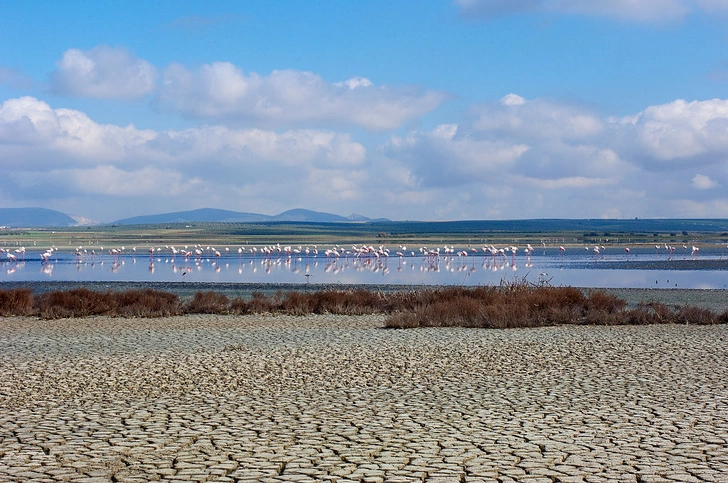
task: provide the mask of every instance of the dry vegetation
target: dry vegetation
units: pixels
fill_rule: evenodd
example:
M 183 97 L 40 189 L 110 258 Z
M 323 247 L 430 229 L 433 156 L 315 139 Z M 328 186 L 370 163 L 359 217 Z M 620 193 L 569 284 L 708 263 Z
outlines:
M 0 316 L 36 316 L 43 319 L 92 316 L 96 315 L 126 317 L 157 317 L 188 314 L 242 314 L 275 313 L 298 315 L 329 313 L 345 315 L 388 314 L 386 326 L 391 328 L 446 327 L 513 328 L 570 324 L 597 325 L 652 324 L 678 323 L 685 324 L 713 324 L 728 323 L 728 310 L 720 314 L 707 309 L 689 306 L 670 306 L 659 303 L 644 303 L 630 309 L 624 300 L 600 290 L 586 291 L 571 287 L 533 286 L 525 282 L 472 288 L 454 287 L 387 293 L 364 290 L 325 290 L 307 293 L 293 291 L 267 296 L 256 291 L 250 299 L 233 298 L 214 292 L 197 292 L 191 300 L 184 301 L 174 294 L 152 290 L 135 290 L 124 292 L 97 292 L 85 288 L 34 295 L 30 289 L 0 290 Z

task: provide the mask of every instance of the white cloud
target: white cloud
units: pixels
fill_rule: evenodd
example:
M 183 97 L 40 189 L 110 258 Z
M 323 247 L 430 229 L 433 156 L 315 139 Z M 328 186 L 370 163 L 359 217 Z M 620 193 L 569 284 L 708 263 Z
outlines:
M 109 161 L 142 164 L 152 162 L 184 163 L 210 159 L 229 164 L 243 160 L 263 160 L 285 166 L 315 165 L 320 166 L 350 166 L 362 163 L 367 153 L 362 145 L 351 140 L 351 135 L 320 130 L 305 130 L 278 132 L 255 129 L 236 130 L 221 126 L 213 126 L 176 131 L 138 130 L 132 125 L 126 127 L 98 124 L 80 111 L 68 109 L 53 109 L 46 103 L 31 97 L 6 100 L 0 107 L 0 151 L 23 144 L 28 146 L 26 154 L 41 151 L 54 154 L 55 163 L 93 163 Z
M 517 106 L 525 104 L 526 100 L 522 97 L 512 93 L 505 95 L 502 99 L 501 97 L 500 103 L 505 106 Z
M 138 130 L 132 126 L 124 127 L 97 124 L 80 111 L 65 109 L 53 109 L 46 103 L 30 96 L 5 101 L 0 108 L 0 153 L 9 148 L 26 145 L 29 152 L 55 154 L 49 158 L 44 158 L 43 164 L 47 165 L 67 159 L 74 163 L 125 159 L 129 151 L 142 147 L 156 135 L 151 131 Z
M 202 65 L 197 71 L 191 71 L 179 64 L 170 65 L 165 71 L 163 85 L 157 101 L 160 106 L 191 117 L 263 126 L 334 125 L 346 124 L 359 126 L 372 130 L 383 130 L 396 128 L 431 111 L 440 105 L 447 97 L 444 93 L 403 87 L 376 86 L 370 80 L 359 77 L 336 83 L 329 83 L 313 73 L 293 70 L 274 70 L 268 77 L 253 73 L 247 74 L 227 61 Z
M 720 195 L 708 189 L 728 182 L 728 167 L 722 144 L 722 102 L 714 101 L 694 105 L 677 101 L 668 108 L 652 106 L 626 120 L 609 120 L 582 106 L 546 99 L 527 100 L 516 94 L 510 94 L 497 102 L 473 107 L 470 120 L 457 125 L 449 124 L 441 125 L 428 132 L 416 132 L 404 137 L 392 137 L 384 151 L 387 169 L 396 173 L 396 180 L 412 201 L 418 199 L 414 193 L 423 192 L 433 199 L 455 200 L 468 195 L 468 205 L 450 209 L 448 203 L 438 205 L 437 218 L 458 217 L 483 218 L 486 213 L 494 217 L 586 217 L 620 215 L 630 217 L 675 216 L 675 193 L 685 193 L 686 180 L 693 178 L 692 186 L 702 193 L 702 198 L 691 200 L 705 207 L 719 207 L 714 197 Z M 676 150 L 655 151 L 653 144 L 643 142 L 644 122 L 661 121 L 666 138 L 681 138 L 675 134 L 682 130 L 711 133 L 692 136 L 703 141 L 687 145 L 698 147 L 680 151 L 682 157 L 666 166 L 660 166 L 655 153 L 677 155 Z M 704 164 L 705 170 L 695 178 L 694 165 L 697 161 Z
M 564 188 L 577 188 L 581 189 L 590 188 L 601 186 L 613 185 L 618 183 L 617 178 L 590 178 L 582 176 L 573 176 L 554 179 L 545 179 L 525 178 L 525 181 L 533 187 L 537 189 L 541 189 L 552 190 Z
M 506 171 L 530 148 L 526 145 L 494 140 L 480 140 L 469 136 L 459 137 L 455 136 L 458 127 L 451 125 L 437 126 L 432 132 L 414 133 L 404 138 L 393 136 L 385 149 L 388 156 L 396 159 L 405 164 L 412 176 L 424 186 L 447 186 L 468 184 L 491 179 Z
M 687 102 L 683 100 L 677 100 L 667 104 L 648 107 L 638 115 L 625 118 L 618 122 L 623 133 L 632 145 L 625 146 L 635 158 L 641 158 L 646 165 L 680 165 L 686 162 L 703 165 L 723 162 L 728 156 L 728 100 L 712 99 L 713 100 Z
M 604 119 L 586 107 L 551 99 L 526 99 L 513 93 L 503 99 L 474 107 L 464 120 L 390 138 L 380 146 L 361 144 L 352 134 L 319 129 L 273 130 L 216 125 L 180 130 L 155 131 L 97 123 L 82 111 L 56 108 L 33 97 L 12 98 L 0 104 L 0 195 L 17 205 L 52 206 L 80 216 L 107 221 L 150 212 L 176 211 L 208 206 L 273 214 L 296 206 L 342 214 L 354 212 L 397 219 L 422 219 L 580 217 L 610 216 L 617 213 L 626 217 L 723 216 L 724 210 L 722 187 L 728 185 L 728 127 L 725 100 L 678 101 L 648 108 L 625 119 Z
M 346 133 L 307 129 L 279 132 L 256 129 L 232 129 L 222 126 L 212 126 L 182 130 L 154 131 L 96 123 L 83 112 L 69 109 L 55 109 L 43 101 L 30 97 L 6 100 L 0 107 L 0 166 L 6 174 L 0 182 L 0 192 L 42 207 L 53 199 L 53 207 L 74 206 L 74 213 L 105 221 L 130 216 L 127 205 L 139 205 L 138 210 L 148 213 L 153 199 L 156 207 L 167 206 L 175 210 L 222 204 L 231 209 L 241 208 L 243 203 L 270 203 L 274 198 L 282 210 L 300 205 L 291 198 L 305 192 L 310 193 L 312 202 L 333 202 L 337 199 L 353 200 L 362 197 L 357 181 L 364 183 L 369 177 L 366 168 L 367 150 Z M 99 206 L 106 206 L 107 214 L 78 212 L 74 199 L 92 199 Z M 253 200 L 251 186 L 263 186 L 260 200 Z M 85 205 L 88 210 L 100 210 L 97 206 Z M 125 214 L 110 215 L 114 210 L 121 211 Z
M 699 173 L 692 178 L 692 186 L 697 189 L 702 190 L 708 190 L 720 186 L 709 177 Z
M 547 139 L 560 138 L 576 140 L 583 140 L 597 135 L 604 129 L 604 123 L 601 118 L 579 106 L 545 99 L 538 99 L 529 101 L 515 94 L 508 94 L 496 104 L 485 104 L 472 107 L 472 113 L 475 118 L 473 122 L 473 129 L 512 138 L 525 139 Z
M 185 180 L 180 173 L 170 169 L 161 170 L 150 166 L 131 170 L 123 169 L 110 165 L 101 165 L 90 168 L 55 169 L 50 171 L 41 178 L 26 172 L 14 175 L 14 179 L 30 188 L 35 188 L 51 179 L 53 183 L 62 184 L 69 195 L 76 196 L 101 195 L 126 198 L 143 197 L 155 197 L 162 193 L 166 196 L 174 197 L 198 189 L 201 183 L 201 179 L 193 178 Z
M 57 68 L 51 75 L 51 91 L 64 96 L 128 100 L 139 99 L 152 93 L 156 86 L 156 70 L 149 62 L 138 58 L 125 49 L 106 46 L 99 46 L 87 51 L 68 49 L 57 64 Z

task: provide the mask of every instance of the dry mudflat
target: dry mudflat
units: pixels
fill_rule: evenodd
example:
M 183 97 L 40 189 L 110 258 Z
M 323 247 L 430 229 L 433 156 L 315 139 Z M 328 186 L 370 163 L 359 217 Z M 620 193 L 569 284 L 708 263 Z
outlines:
M 175 482 L 329 481 L 348 482 L 728 482 L 728 326 L 560 327 L 506 330 L 456 329 L 386 330 L 381 316 L 302 316 L 190 316 L 156 319 L 91 318 L 45 321 L 29 318 L 0 318 L 0 482 L 142 482 L 156 480 Z

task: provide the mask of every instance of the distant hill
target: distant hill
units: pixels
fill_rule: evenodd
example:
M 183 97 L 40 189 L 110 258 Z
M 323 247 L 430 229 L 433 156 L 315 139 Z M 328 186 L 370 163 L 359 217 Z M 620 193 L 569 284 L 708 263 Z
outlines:
M 203 208 L 195 210 L 151 215 L 138 216 L 124 219 L 113 222 L 113 224 L 125 225 L 146 224 L 182 223 L 199 222 L 252 222 L 269 221 L 269 216 L 252 213 L 238 212 L 227 210 L 207 208 Z
M 239 223 L 256 222 L 314 222 L 318 223 L 337 222 L 358 222 L 375 221 L 361 215 L 353 214 L 348 217 L 333 214 L 302 209 L 294 209 L 272 216 L 254 213 L 242 212 L 208 208 L 194 210 L 153 215 L 140 216 L 119 220 L 112 223 L 119 225 L 182 223 L 205 222 L 235 222 Z M 383 218 L 376 221 L 389 221 Z
M 348 218 L 339 215 L 302 209 L 293 209 L 271 217 L 271 221 L 281 221 L 304 222 L 320 222 L 324 223 L 329 222 L 348 222 L 353 221 Z
M 54 210 L 42 208 L 0 208 L 0 226 L 16 228 L 60 227 L 76 226 L 79 223 L 71 217 L 61 212 Z

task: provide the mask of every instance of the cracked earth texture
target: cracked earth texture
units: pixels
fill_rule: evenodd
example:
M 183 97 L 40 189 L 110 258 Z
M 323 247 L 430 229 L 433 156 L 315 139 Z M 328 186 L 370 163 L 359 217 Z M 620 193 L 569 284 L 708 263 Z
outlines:
M 45 321 L 29 318 L 0 318 L 0 481 L 23 482 L 312 482 L 316 481 L 359 482 L 728 482 L 728 326 L 556 327 L 520 330 L 446 329 L 385 330 L 382 317 L 320 316 L 190 316 L 156 319 L 91 318 Z

